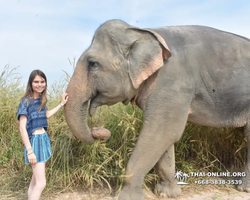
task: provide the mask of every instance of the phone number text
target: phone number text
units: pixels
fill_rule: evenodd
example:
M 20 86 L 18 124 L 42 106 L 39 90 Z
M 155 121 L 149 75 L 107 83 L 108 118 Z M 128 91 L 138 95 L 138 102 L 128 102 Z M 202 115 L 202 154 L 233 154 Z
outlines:
M 208 184 L 215 185 L 241 185 L 243 183 L 242 180 L 198 180 L 194 182 L 195 184 L 202 185 L 210 185 Z

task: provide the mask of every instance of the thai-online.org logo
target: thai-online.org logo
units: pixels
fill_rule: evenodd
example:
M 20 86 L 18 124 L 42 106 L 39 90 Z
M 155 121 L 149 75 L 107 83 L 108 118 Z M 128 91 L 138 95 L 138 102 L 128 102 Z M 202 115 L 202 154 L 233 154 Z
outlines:
M 187 183 L 187 181 L 188 177 L 189 179 L 189 175 L 187 173 L 183 172 L 180 170 L 181 171 L 177 171 L 175 175 L 175 177 L 178 181 L 177 184 L 180 185 L 186 185 L 190 183 Z
M 180 170 L 176 172 L 175 177 L 178 181 L 177 184 L 180 185 L 188 185 L 188 178 L 191 177 L 196 177 L 200 179 L 193 182 L 196 184 L 203 184 L 201 185 L 210 184 L 215 184 L 213 185 L 223 184 L 238 185 L 242 184 L 242 182 L 241 177 L 245 177 L 247 173 L 243 172 L 191 172 L 188 174 Z M 231 179 L 213 180 L 204 178 L 204 177 L 215 178 L 229 178 Z

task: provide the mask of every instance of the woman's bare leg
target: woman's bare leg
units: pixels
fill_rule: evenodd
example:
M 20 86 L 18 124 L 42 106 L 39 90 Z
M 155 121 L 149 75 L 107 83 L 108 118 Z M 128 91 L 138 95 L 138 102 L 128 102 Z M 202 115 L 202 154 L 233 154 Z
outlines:
M 29 196 L 28 195 L 28 200 L 39 200 L 40 196 L 46 185 L 45 167 L 45 162 L 43 163 L 32 164 L 33 174 L 32 178 L 28 192 Z
M 28 192 L 28 196 L 30 196 L 33 190 L 34 186 L 36 182 L 35 177 L 33 174 L 32 177 L 29 187 Z

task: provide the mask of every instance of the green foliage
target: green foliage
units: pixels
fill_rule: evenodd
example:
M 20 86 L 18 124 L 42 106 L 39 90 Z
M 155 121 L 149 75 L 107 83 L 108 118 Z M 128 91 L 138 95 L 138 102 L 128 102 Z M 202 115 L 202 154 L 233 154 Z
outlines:
M 87 119 L 91 127 L 104 127 L 109 129 L 113 135 L 107 142 L 97 141 L 92 145 L 88 146 L 83 144 L 72 135 L 65 121 L 62 108 L 56 115 L 49 119 L 49 125 L 48 132 L 50 136 L 52 147 L 52 157 L 47 163 L 46 171 L 48 188 L 60 189 L 82 187 L 92 188 L 95 186 L 107 187 L 119 190 L 122 184 L 126 166 L 130 156 L 136 144 L 143 118 L 143 112 L 137 107 L 134 109 L 132 105 L 125 106 L 120 103 L 110 107 L 106 106 L 100 107 L 92 118 Z M 215 171 L 238 170 L 245 164 L 246 156 L 246 143 L 243 133 L 237 130 L 226 128 L 220 129 L 196 126 L 188 124 L 180 141 L 175 145 L 176 157 L 176 169 L 187 172 L 194 171 Z M 4 190 L 18 190 L 27 188 L 32 174 L 31 167 L 24 164 L 23 151 L 23 146 L 19 130 L 19 126 L 16 116 L 17 109 L 21 97 L 24 93 L 24 86 L 20 86 L 20 79 L 15 72 L 15 68 L 11 69 L 6 65 L 0 77 L 0 181 L 0 187 Z M 60 101 L 60 97 L 65 88 L 70 76 L 66 73 L 66 78 L 53 84 L 48 91 L 49 96 L 48 107 L 50 109 L 56 106 Z M 152 169 L 145 179 L 145 186 L 150 187 L 151 183 L 158 182 L 158 177 Z
M 176 156 L 177 168 L 188 171 L 208 171 L 212 172 L 229 171 L 240 171 L 245 164 L 246 163 L 247 151 L 246 139 L 242 131 L 238 129 L 228 128 L 216 128 L 196 126 L 189 124 L 187 124 L 185 131 L 182 138 L 176 145 Z

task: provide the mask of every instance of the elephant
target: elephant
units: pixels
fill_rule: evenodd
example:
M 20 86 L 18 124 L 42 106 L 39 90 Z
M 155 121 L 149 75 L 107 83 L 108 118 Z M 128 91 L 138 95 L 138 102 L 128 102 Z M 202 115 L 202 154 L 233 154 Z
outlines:
M 244 170 L 246 174 L 238 188 L 242 191 L 250 192 L 250 80 L 250 40 L 245 37 L 209 27 L 192 25 L 184 26 L 170 26 L 154 28 L 141 28 L 133 26 L 121 20 L 113 19 L 105 22 L 96 30 L 90 46 L 83 52 L 77 62 L 76 67 L 67 87 L 67 92 L 69 96 L 68 102 L 65 106 L 65 118 L 70 129 L 75 136 L 85 144 L 92 144 L 95 140 L 87 123 L 87 115 L 93 116 L 98 106 L 111 105 L 121 102 L 126 105 L 133 101 L 144 112 L 143 124 L 135 147 L 127 164 L 124 184 L 118 198 L 120 200 L 145 200 L 142 187 L 145 175 L 154 167 L 160 179 L 154 190 L 161 196 L 175 197 L 181 195 L 181 189 L 175 178 L 175 165 L 174 144 L 181 138 L 187 122 L 204 126 L 217 127 L 229 127 L 242 128 L 247 139 L 248 151 L 247 162 Z

